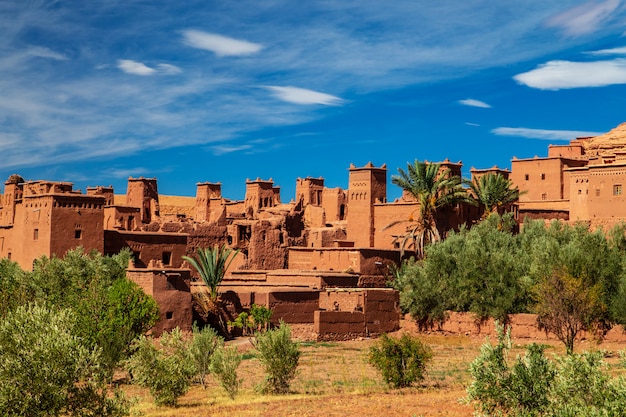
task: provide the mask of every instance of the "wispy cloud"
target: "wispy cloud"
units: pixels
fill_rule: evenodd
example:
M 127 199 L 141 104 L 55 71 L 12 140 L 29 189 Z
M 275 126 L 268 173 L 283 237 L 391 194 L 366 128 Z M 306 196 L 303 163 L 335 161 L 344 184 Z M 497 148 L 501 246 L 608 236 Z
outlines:
M 563 12 L 552 17 L 548 22 L 548 26 L 558 27 L 562 29 L 566 35 L 573 36 L 578 36 L 595 32 L 616 10 L 620 4 L 621 0 L 614 0 L 596 1 L 592 0 Z
M 593 51 L 587 52 L 587 54 L 594 55 L 601 55 L 599 56 L 608 55 L 626 55 L 626 47 L 617 47 L 619 48 L 603 49 L 604 50 Z
M 480 124 L 469 122 L 465 122 L 466 125 L 475 127 L 479 127 L 480 125 Z
M 626 59 L 616 59 L 607 61 L 585 62 L 557 61 L 551 61 L 544 64 L 533 70 L 519 74 L 513 77 L 518 83 L 526 85 L 530 87 L 547 90 L 552 90 L 567 89 L 585 87 L 599 87 L 617 84 L 626 84 Z
M 145 65 L 145 64 L 131 60 L 127 60 L 119 59 L 118 62 L 118 68 L 127 73 L 137 75 L 145 76 L 155 74 L 156 70 Z
M 599 132 L 577 131 L 567 130 L 556 130 L 536 129 L 519 127 L 515 128 L 509 127 L 499 127 L 492 130 L 491 132 L 499 136 L 510 136 L 527 138 L 531 139 L 552 140 L 566 141 L 574 139 L 578 137 L 584 137 L 597 136 L 603 133 Z
M 463 105 L 472 107 L 487 108 L 491 108 L 492 106 L 482 101 L 469 98 L 468 99 L 460 100 L 458 102 Z
M 32 47 L 27 50 L 27 54 L 34 57 L 46 58 L 61 61 L 69 59 L 64 55 L 45 47 L 41 47 Z
M 279 86 L 265 86 L 265 88 L 271 91 L 275 96 L 281 100 L 292 103 L 305 105 L 316 104 L 327 105 L 331 106 L 336 105 L 340 105 L 344 102 L 342 99 L 336 96 L 311 90 L 296 87 L 288 86 L 283 87 Z
M 229 153 L 252 149 L 252 145 L 237 145 L 239 146 L 231 145 L 217 145 L 210 148 L 214 155 L 218 156 L 223 155 Z
M 196 48 L 210 51 L 219 56 L 236 56 L 253 54 L 261 50 L 263 46 L 259 44 L 227 37 L 217 34 L 204 32 L 196 30 L 186 30 L 182 32 L 183 34 L 183 42 L 189 46 Z
M 171 75 L 178 74 L 182 72 L 181 68 L 174 65 L 168 64 L 158 64 L 155 68 L 149 67 L 143 63 L 131 60 L 123 60 L 119 59 L 117 67 L 126 73 L 135 75 L 146 76 L 158 74 Z M 99 68 L 107 68 L 105 66 Z

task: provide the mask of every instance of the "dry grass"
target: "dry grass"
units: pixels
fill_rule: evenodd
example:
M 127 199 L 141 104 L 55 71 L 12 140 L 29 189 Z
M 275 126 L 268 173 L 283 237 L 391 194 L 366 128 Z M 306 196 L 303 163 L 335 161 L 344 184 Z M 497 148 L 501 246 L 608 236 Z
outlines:
M 211 380 L 206 391 L 197 384 L 180 400 L 178 408 L 155 407 L 147 390 L 132 386 L 123 387 L 128 395 L 138 398 L 132 414 L 149 417 L 182 416 L 252 417 L 263 416 L 295 416 L 299 417 L 320 416 L 435 416 L 464 417 L 473 415 L 473 407 L 460 401 L 465 395 L 465 388 L 469 382 L 468 365 L 477 355 L 485 338 L 481 336 L 423 334 L 419 337 L 432 348 L 434 356 L 428 371 L 426 380 L 416 387 L 398 390 L 389 389 L 382 381 L 377 373 L 367 362 L 368 349 L 376 341 L 371 339 L 331 343 L 304 343 L 302 347 L 303 354 L 300 361 L 299 373 L 292 386 L 292 393 L 284 396 L 271 396 L 258 394 L 253 388 L 263 380 L 262 370 L 248 342 L 239 344 L 239 350 L 247 353 L 239 369 L 239 376 L 244 379 L 242 390 L 235 400 L 230 400 L 216 382 Z M 545 343 L 548 347 L 547 354 L 560 354 L 564 351 L 558 342 L 553 341 L 524 339 L 520 341 L 514 340 L 515 345 L 511 353 L 512 357 L 523 353 L 527 344 L 533 342 Z M 609 351 L 606 358 L 609 362 L 618 360 L 615 352 L 624 346 L 610 345 L 598 346 L 591 342 L 579 344 L 580 348 L 588 350 L 601 348 Z

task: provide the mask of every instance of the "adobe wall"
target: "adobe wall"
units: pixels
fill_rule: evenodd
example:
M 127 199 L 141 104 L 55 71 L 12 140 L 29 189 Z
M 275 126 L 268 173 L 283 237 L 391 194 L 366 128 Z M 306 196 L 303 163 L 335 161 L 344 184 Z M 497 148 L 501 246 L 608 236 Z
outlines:
M 589 192 L 587 202 L 591 221 L 595 218 L 612 219 L 618 221 L 626 219 L 626 164 L 616 164 L 596 165 L 589 166 L 588 174 L 589 184 L 588 182 Z
M 533 159 L 512 159 L 512 165 L 511 180 L 520 190 L 525 193 L 520 196 L 520 202 L 531 201 L 560 200 L 564 198 L 563 182 L 561 174 L 562 165 L 560 158 L 535 158 Z
M 358 247 L 374 247 L 374 221 L 373 204 L 386 202 L 386 165 L 378 168 L 369 163 L 364 167 L 357 168 L 353 165 L 350 166 L 349 173 L 349 178 L 348 201 L 349 209 L 347 215 L 347 238 L 351 241 Z
M 320 292 L 320 311 L 316 311 L 314 317 L 314 329 L 320 340 L 340 340 L 391 332 L 398 330 L 400 325 L 399 292 L 391 289 L 330 289 Z
M 159 306 L 159 319 L 150 332 L 157 336 L 166 331 L 170 331 L 177 327 L 184 331 L 191 331 L 192 323 L 192 299 L 189 284 L 189 270 L 181 269 L 142 269 L 128 268 L 127 273 L 127 278 L 138 284 L 143 289 L 145 293 L 153 297 Z
M 187 254 L 187 234 L 159 233 L 105 230 L 104 233 L 105 244 L 104 253 L 110 255 L 118 253 L 125 248 L 130 248 L 134 253 L 136 267 L 147 267 L 151 259 L 152 260 L 162 261 L 163 265 L 177 268 L 181 267 L 183 261 L 181 257 Z
M 288 269 L 303 270 L 325 270 L 348 271 L 359 272 L 361 268 L 361 257 L 359 251 L 353 248 L 310 248 L 290 247 L 288 254 Z
M 390 249 L 399 248 L 398 244 L 394 244 L 394 238 L 398 236 L 403 236 L 413 220 L 419 219 L 419 204 L 415 202 L 397 202 L 388 204 L 378 204 L 374 205 L 374 247 L 379 248 Z M 401 221 L 390 228 L 392 223 Z M 408 246 L 404 249 L 408 249 Z
M 322 196 L 322 206 L 326 215 L 326 221 L 329 222 L 343 221 L 346 219 L 348 207 L 347 196 L 344 190 L 340 188 L 324 188 Z
M 309 228 L 306 233 L 306 246 L 312 248 L 336 247 L 337 241 L 344 241 L 347 237 L 345 227 L 326 227 L 322 228 Z
M 62 196 L 54 196 L 53 205 L 51 209 L 50 254 L 63 257 L 68 250 L 81 246 L 88 252 L 94 250 L 104 253 L 104 239 L 103 218 L 105 198 L 98 196 Z

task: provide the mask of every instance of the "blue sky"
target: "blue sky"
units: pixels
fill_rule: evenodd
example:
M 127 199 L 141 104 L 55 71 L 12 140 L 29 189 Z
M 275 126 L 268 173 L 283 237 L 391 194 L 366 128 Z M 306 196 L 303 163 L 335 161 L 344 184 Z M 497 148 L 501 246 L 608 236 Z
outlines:
M 128 176 L 157 177 L 161 194 L 194 195 L 196 182 L 221 182 L 225 198 L 243 198 L 246 178 L 274 179 L 284 202 L 292 200 L 297 177 L 325 177 L 327 187 L 347 187 L 348 165 L 387 164 L 389 177 L 414 159 L 463 161 L 466 176 L 471 168 L 510 167 L 511 157 L 546 156 L 548 143 L 565 143 L 576 136 L 602 134 L 626 120 L 626 4 L 620 0 L 551 2 L 543 0 L 494 1 L 462 0 L 449 1 L 309 0 L 302 2 L 274 0 L 187 0 L 183 1 L 107 0 L 0 0 L 0 180 L 16 172 L 25 178 L 70 181 L 84 191 L 86 186 L 113 185 L 118 193 L 124 193 Z M 390 200 L 401 193 L 389 185 Z

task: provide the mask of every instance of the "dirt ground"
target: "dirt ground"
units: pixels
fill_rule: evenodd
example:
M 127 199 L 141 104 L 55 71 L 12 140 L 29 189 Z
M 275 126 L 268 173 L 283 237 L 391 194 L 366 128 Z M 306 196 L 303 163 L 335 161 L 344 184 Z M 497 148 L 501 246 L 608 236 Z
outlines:
M 299 372 L 292 386 L 292 394 L 277 396 L 260 395 L 254 387 L 263 380 L 263 372 L 248 339 L 232 341 L 245 356 L 237 374 L 243 379 L 242 389 L 235 400 L 230 400 L 213 379 L 205 391 L 195 383 L 187 394 L 181 398 L 177 408 L 155 407 L 147 390 L 132 386 L 123 387 L 129 396 L 138 398 L 132 413 L 147 416 L 216 416 L 220 417 L 285 416 L 309 417 L 316 416 L 435 416 L 464 417 L 473 415 L 473 406 L 463 401 L 469 380 L 468 365 L 478 354 L 486 336 L 493 333 L 493 324 L 485 324 L 478 330 L 469 317 L 453 317 L 447 329 L 419 334 L 411 320 L 403 321 L 401 331 L 418 335 L 433 351 L 433 357 L 425 379 L 419 386 L 398 390 L 388 388 L 374 369 L 367 362 L 368 350 L 377 340 L 368 338 L 342 342 L 312 342 L 310 326 L 294 326 L 293 335 L 303 341 Z M 562 354 L 564 350 L 560 342 L 536 330 L 531 335 L 520 326 L 517 331 L 513 325 L 513 356 L 523 353 L 526 345 L 535 342 L 547 345 L 547 354 Z M 605 349 L 607 361 L 617 361 L 617 351 L 626 347 L 623 335 L 617 336 L 600 344 L 590 339 L 578 341 L 577 350 Z M 522 323 L 528 321 L 529 317 L 522 317 Z

